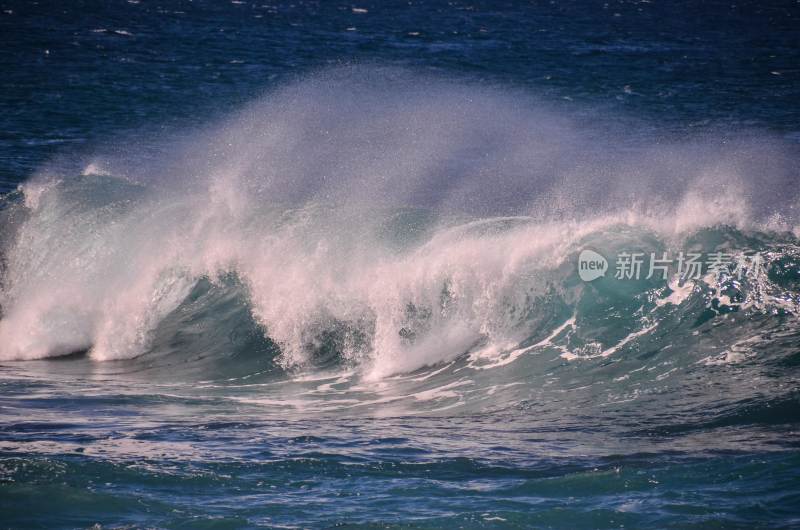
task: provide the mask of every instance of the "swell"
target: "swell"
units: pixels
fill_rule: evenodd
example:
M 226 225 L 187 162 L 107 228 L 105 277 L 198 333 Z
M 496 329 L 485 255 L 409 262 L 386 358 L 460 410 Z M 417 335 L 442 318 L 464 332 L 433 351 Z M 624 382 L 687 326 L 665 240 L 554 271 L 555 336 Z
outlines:
M 408 386 L 411 393 L 435 391 L 436 399 L 461 401 L 473 385 L 530 400 L 513 387 L 549 370 L 536 356 L 545 353 L 548 363 L 586 363 L 602 371 L 610 359 L 625 359 L 627 371 L 614 377 L 636 379 L 635 365 L 677 351 L 674 365 L 748 362 L 754 344 L 792 335 L 798 297 L 798 268 L 794 186 L 796 151 L 767 134 L 748 133 L 723 143 L 711 138 L 651 142 L 630 137 L 612 116 L 606 131 L 558 114 L 536 99 L 510 90 L 423 78 L 407 72 L 347 69 L 320 74 L 266 96 L 226 122 L 163 141 L 159 158 L 115 147 L 83 161 L 80 173 L 72 161 L 56 160 L 4 201 L 0 358 L 8 360 L 47 358 L 85 350 L 92 361 L 124 361 L 131 372 L 163 373 L 184 380 L 281 381 L 308 370 L 354 372 L 371 382 L 406 374 L 425 383 Z M 680 285 L 672 281 L 617 281 L 609 277 L 587 284 L 578 278 L 575 259 L 587 247 L 609 256 L 630 249 L 647 253 L 693 249 L 764 254 L 766 273 L 735 279 L 729 271 Z M 437 372 L 442 366 L 469 370 L 472 380 Z M 502 377 L 499 382 L 474 382 L 490 372 Z M 778 349 L 787 355 L 795 345 L 794 336 Z

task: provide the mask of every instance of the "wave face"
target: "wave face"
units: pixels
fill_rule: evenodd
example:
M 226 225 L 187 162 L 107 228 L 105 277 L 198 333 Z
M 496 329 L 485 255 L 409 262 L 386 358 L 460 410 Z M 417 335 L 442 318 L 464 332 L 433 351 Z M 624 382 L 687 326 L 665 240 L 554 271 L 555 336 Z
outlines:
M 519 91 L 431 78 L 398 70 L 360 67 L 323 72 L 272 92 L 222 123 L 158 141 L 157 148 L 113 145 L 84 158 L 56 160 L 5 200 L 0 360 L 42 359 L 87 351 L 91 361 L 127 361 L 122 370 L 160 372 L 170 365 L 169 377 L 178 381 L 267 380 L 286 381 L 318 372 L 346 374 L 354 387 L 432 370 L 439 374 L 414 389 L 460 405 L 484 401 L 490 388 L 497 407 L 525 401 L 535 381 L 542 384 L 551 364 L 587 361 L 626 366 L 617 378 L 635 377 L 643 359 L 659 357 L 670 370 L 694 370 L 694 364 L 742 363 L 764 351 L 775 357 L 794 355 L 798 284 L 796 149 L 762 133 L 732 138 L 648 138 L 605 123 L 601 115 L 565 116 Z M 764 257 L 764 270 L 724 271 L 681 283 L 677 279 L 626 281 L 607 276 L 588 284 L 579 280 L 575 260 L 584 247 L 611 255 L 621 252 L 735 251 Z

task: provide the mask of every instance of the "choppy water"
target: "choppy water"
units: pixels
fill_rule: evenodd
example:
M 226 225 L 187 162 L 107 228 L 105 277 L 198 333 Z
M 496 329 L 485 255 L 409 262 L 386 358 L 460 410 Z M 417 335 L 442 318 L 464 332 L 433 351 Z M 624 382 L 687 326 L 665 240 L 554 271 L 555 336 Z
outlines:
M 0 527 L 119 527 L 196 528 L 282 527 L 559 528 L 791 528 L 800 524 L 800 455 L 798 451 L 800 255 L 796 5 L 683 5 L 703 16 L 681 17 L 662 3 L 507 5 L 463 4 L 265 5 L 131 2 L 73 7 L 3 2 L 2 159 L 0 334 Z M 673 266 L 665 278 L 615 279 L 615 258 L 625 252 L 730 254 L 730 265 L 683 280 Z M 587 283 L 579 278 L 578 257 L 584 248 L 599 252 L 611 262 L 606 276 Z

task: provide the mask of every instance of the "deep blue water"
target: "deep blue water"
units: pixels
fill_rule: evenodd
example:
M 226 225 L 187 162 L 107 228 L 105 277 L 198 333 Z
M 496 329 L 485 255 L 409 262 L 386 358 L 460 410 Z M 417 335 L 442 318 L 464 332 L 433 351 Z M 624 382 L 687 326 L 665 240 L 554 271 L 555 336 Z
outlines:
M 0 494 L 0 528 L 776 528 L 800 527 L 800 194 L 800 5 L 796 2 L 302 2 L 238 1 L 0 2 Z M 684 280 L 673 266 L 665 278 L 616 279 L 613 256 L 632 251 L 676 256 L 682 252 L 742 254 L 749 263 Z M 609 258 L 612 273 L 588 283 L 580 280 L 576 260 L 586 247 Z

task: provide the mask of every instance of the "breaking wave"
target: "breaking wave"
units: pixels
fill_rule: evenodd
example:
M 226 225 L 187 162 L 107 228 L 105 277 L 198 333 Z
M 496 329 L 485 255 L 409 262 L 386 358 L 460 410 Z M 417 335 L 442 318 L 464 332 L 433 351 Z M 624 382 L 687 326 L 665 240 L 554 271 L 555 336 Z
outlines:
M 743 363 L 761 354 L 790 363 L 796 350 L 800 271 L 797 235 L 797 148 L 765 133 L 711 134 L 679 139 L 648 134 L 642 125 L 589 112 L 568 114 L 519 90 L 431 78 L 399 70 L 358 67 L 322 72 L 276 90 L 220 123 L 153 141 L 133 137 L 130 142 L 101 147 L 91 155 L 58 158 L 3 200 L 3 257 L 0 334 L 0 360 L 31 360 L 85 352 L 92 361 L 119 361 L 132 370 L 168 371 L 169 377 L 199 381 L 315 380 L 311 373 L 334 374 L 328 389 L 345 373 L 374 384 L 398 378 L 415 382 L 414 394 L 461 404 L 478 386 L 483 397 L 500 391 L 530 400 L 531 392 L 516 395 L 515 385 L 546 384 L 554 366 L 571 366 L 584 361 L 622 381 L 641 377 L 642 359 L 665 359 L 652 381 L 685 367 Z M 590 283 L 579 280 L 575 261 L 582 248 L 593 248 L 609 258 L 621 252 L 735 252 L 763 257 L 762 269 L 721 270 L 686 282 L 679 278 L 618 280 L 611 274 Z

